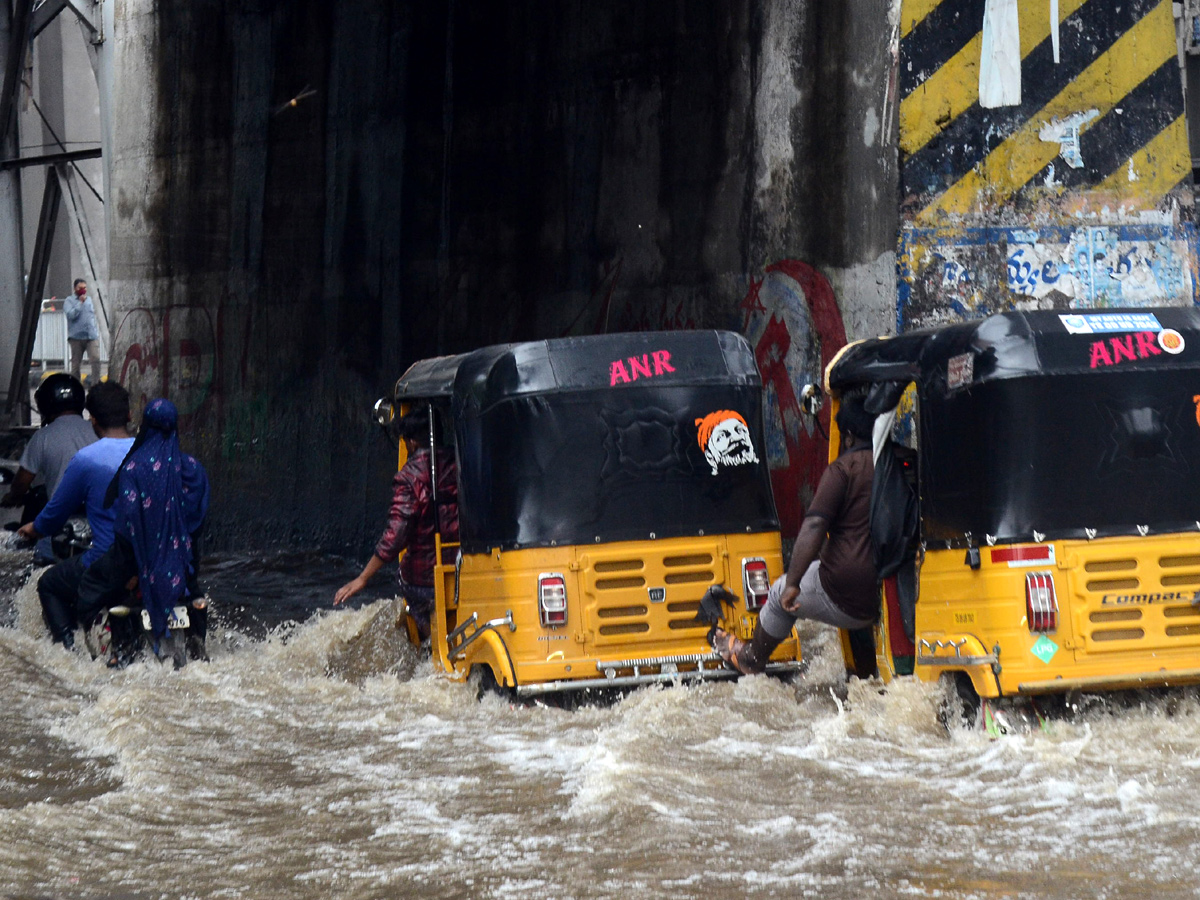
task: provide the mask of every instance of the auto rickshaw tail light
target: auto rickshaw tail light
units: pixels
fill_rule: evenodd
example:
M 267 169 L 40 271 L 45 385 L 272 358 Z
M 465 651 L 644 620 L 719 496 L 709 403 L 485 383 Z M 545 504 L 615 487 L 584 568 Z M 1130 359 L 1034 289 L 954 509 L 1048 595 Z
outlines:
M 761 558 L 743 559 L 743 581 L 745 604 L 748 610 L 756 611 L 762 608 L 767 601 L 770 584 L 765 560 Z
M 541 625 L 545 627 L 557 627 L 564 626 L 567 621 L 567 604 L 565 580 L 563 575 L 555 574 L 541 574 L 538 579 L 539 613 Z
M 1025 590 L 1026 596 L 1027 620 L 1030 632 L 1035 633 L 1055 632 L 1057 628 L 1058 606 L 1052 573 L 1047 572 L 1027 573 Z

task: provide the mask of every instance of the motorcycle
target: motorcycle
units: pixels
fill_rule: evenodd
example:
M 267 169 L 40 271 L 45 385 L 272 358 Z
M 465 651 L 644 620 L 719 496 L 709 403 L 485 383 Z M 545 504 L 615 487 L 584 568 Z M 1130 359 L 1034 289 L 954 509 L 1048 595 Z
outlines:
M 189 660 L 208 661 L 206 646 L 208 598 L 202 595 L 180 602 L 169 612 L 167 632 L 159 638 L 154 635 L 148 610 L 143 608 L 141 593 L 135 576 L 125 585 L 123 602 L 115 604 L 100 612 L 92 623 L 84 626 L 84 641 L 93 659 L 102 658 L 110 668 L 123 668 L 141 657 L 147 649 L 161 662 L 170 659 L 175 669 L 183 668 Z M 51 540 L 56 559 L 63 560 L 88 552 L 92 543 L 92 531 L 85 517 L 72 517 Z
M 149 611 L 143 608 L 140 593 L 135 583 L 127 586 L 128 599 L 126 603 L 114 605 L 99 613 L 93 623 L 84 630 L 85 644 L 94 659 L 102 657 L 109 668 L 123 668 L 139 659 L 147 649 L 161 662 L 171 661 L 174 669 L 181 669 L 191 660 L 208 662 L 206 643 L 208 597 L 200 596 L 174 606 L 168 614 L 167 630 L 163 636 L 154 636 Z

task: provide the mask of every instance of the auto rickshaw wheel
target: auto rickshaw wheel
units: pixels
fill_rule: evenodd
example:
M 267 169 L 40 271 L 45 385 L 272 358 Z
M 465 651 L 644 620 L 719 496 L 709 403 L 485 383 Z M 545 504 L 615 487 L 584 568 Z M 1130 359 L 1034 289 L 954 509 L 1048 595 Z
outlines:
M 969 675 L 964 671 L 942 673 L 939 679 L 941 691 L 937 714 L 939 723 L 949 732 L 956 728 L 975 728 L 980 720 L 982 701 L 973 684 Z
M 477 684 L 476 701 L 482 701 L 487 694 L 494 694 L 511 703 L 517 700 L 515 688 L 503 686 L 499 683 L 491 666 L 486 664 L 480 664 L 473 668 L 470 679 Z M 477 678 L 475 672 L 479 673 Z

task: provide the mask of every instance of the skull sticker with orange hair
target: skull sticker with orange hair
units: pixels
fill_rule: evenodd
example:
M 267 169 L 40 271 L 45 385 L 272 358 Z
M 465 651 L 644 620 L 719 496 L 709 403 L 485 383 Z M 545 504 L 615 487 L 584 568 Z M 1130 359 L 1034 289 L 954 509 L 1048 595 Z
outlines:
M 732 467 L 750 464 L 758 464 L 759 460 L 754 449 L 746 421 L 738 412 L 730 410 L 718 410 L 695 420 L 698 431 L 698 443 L 712 469 L 712 474 L 716 475 L 720 466 Z

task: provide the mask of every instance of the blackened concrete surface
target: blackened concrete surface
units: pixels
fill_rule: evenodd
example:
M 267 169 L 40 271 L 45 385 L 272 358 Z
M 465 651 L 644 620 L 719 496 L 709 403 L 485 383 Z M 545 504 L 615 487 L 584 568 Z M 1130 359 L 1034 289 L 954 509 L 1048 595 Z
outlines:
M 113 371 L 142 398 L 167 392 L 184 410 L 184 440 L 214 474 L 213 545 L 286 544 L 364 550 L 382 521 L 395 449 L 368 423 L 367 408 L 414 359 L 503 341 L 641 328 L 742 327 L 740 305 L 756 275 L 780 260 L 804 260 L 832 280 L 851 338 L 880 332 L 894 319 L 895 173 L 892 30 L 895 12 L 890 0 L 742 0 L 738 2 L 441 2 L 278 0 L 125 1 L 116 8 L 111 278 L 116 317 Z

